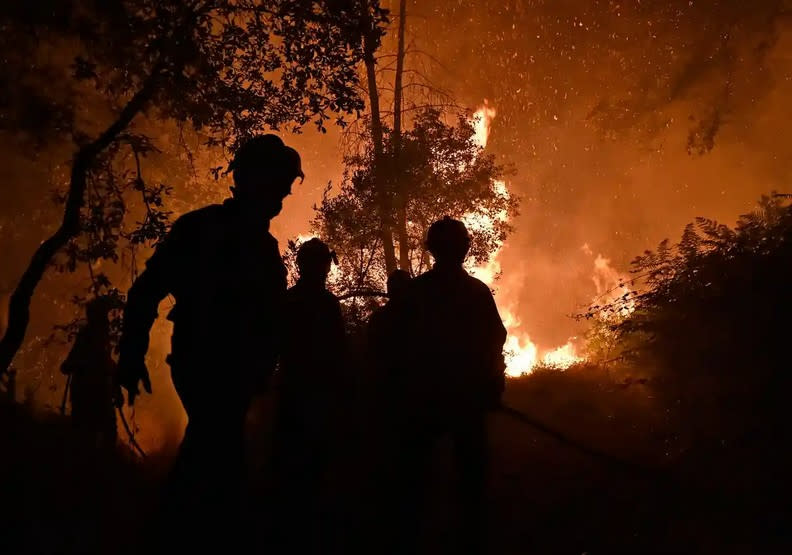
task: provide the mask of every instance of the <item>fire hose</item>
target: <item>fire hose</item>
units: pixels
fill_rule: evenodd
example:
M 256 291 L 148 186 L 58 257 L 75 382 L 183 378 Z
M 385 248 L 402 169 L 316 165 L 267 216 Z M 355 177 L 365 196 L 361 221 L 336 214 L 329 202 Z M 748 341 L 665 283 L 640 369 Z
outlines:
M 134 436 L 134 432 L 132 431 L 124 414 L 122 406 L 117 406 L 116 408 L 119 415 L 119 418 L 124 428 L 129 440 L 130 445 L 134 448 L 141 457 L 142 458 L 146 458 L 146 454 L 142 448 L 136 440 Z
M 499 407 L 499 411 L 513 419 L 523 424 L 531 427 L 563 444 L 592 457 L 609 462 L 610 464 L 634 471 L 638 471 L 643 474 L 656 474 L 659 469 L 649 467 L 637 462 L 621 458 L 601 450 L 592 447 L 575 440 L 564 434 L 548 426 L 523 412 L 509 406 L 503 405 Z M 135 438 L 135 434 L 131 429 L 120 405 L 117 409 L 121 423 L 127 435 L 130 444 L 142 458 L 146 458 L 146 454 Z
M 605 461 L 614 466 L 618 466 L 623 469 L 633 471 L 642 474 L 651 474 L 655 475 L 659 473 L 660 469 L 650 467 L 637 462 L 621 458 L 601 450 L 591 447 L 571 438 L 555 429 L 549 427 L 541 422 L 521 411 L 505 405 L 501 405 L 498 410 L 504 414 L 516 420 L 521 423 L 529 426 L 554 439 L 559 442 L 594 458 Z
M 624 459 L 581 443 L 531 417 L 523 412 L 508 406 L 502 405 L 499 411 L 523 424 L 527 425 L 554 439 L 559 442 L 573 448 L 594 458 L 600 459 L 629 470 L 638 471 L 643 474 L 656 474 L 658 470 L 630 460 Z M 117 407 L 119 417 L 127 435 L 130 443 L 142 458 L 146 458 L 146 454 L 135 438 L 121 407 Z
M 563 444 L 573 448 L 594 458 L 600 459 L 621 467 L 632 470 L 637 470 L 643 473 L 656 473 L 657 469 L 651 468 L 636 462 L 624 459 L 584 444 L 550 427 L 521 411 L 506 405 L 501 405 L 498 410 L 513 419 L 523 424 L 531 427 Z M 146 458 L 146 454 L 135 438 L 135 434 L 131 429 L 121 406 L 117 406 L 116 409 L 123 427 L 127 435 L 129 443 L 142 458 Z M 65 414 L 65 407 L 72 376 L 68 376 L 60 413 Z
M 61 405 L 60 410 L 61 415 L 65 415 L 67 402 L 72 380 L 72 374 L 68 374 L 65 386 Z

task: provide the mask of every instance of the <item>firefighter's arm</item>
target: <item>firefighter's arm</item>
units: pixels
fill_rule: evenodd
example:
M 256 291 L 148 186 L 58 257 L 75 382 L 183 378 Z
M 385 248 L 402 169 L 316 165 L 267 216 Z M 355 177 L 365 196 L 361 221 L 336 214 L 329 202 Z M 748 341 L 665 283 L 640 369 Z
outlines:
M 158 315 L 157 309 L 160 302 L 172 289 L 174 277 L 179 261 L 183 230 L 178 220 L 164 241 L 160 243 L 146 265 L 145 269 L 135 281 L 129 290 L 123 316 L 122 333 L 119 344 L 119 359 L 117 371 L 118 384 L 127 390 L 129 404 L 133 404 L 135 398 L 139 393 L 138 385 L 141 381 L 146 392 L 151 393 L 151 385 L 148 371 L 145 364 L 145 356 L 149 346 L 149 332 Z

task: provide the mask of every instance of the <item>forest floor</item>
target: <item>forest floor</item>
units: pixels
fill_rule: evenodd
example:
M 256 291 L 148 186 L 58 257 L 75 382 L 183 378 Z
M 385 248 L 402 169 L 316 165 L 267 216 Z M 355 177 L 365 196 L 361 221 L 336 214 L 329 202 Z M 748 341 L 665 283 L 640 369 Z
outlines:
M 630 387 L 589 383 L 560 387 L 557 378 L 538 376 L 531 380 L 510 383 L 505 402 L 565 436 L 556 438 L 507 413 L 495 413 L 491 419 L 493 465 L 489 499 L 489 554 L 567 554 L 658 553 L 779 554 L 792 552 L 792 537 L 788 517 L 765 500 L 764 486 L 758 485 L 754 470 L 746 468 L 744 475 L 733 472 L 725 481 L 716 465 L 697 473 L 683 470 L 669 450 L 668 433 L 642 386 Z M 136 541 L 171 459 L 168 454 L 152 454 L 143 463 L 130 452 L 104 459 L 74 443 L 68 419 L 57 415 L 35 413 L 26 407 L 4 403 L 0 404 L 0 536 L 7 547 L 2 553 L 144 553 L 150 550 Z M 436 457 L 423 541 L 425 554 L 449 555 L 454 515 L 449 447 L 443 444 Z M 266 445 L 267 425 L 272 407 L 271 399 L 260 404 L 252 433 L 260 446 Z M 268 451 L 263 447 L 253 454 L 252 471 L 266 476 Z M 261 485 L 260 495 L 266 496 L 266 485 Z

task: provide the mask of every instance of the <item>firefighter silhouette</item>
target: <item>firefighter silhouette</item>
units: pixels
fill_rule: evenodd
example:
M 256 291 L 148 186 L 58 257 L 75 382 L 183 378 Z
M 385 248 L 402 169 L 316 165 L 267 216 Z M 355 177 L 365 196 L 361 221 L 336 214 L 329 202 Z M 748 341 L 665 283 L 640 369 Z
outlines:
M 399 358 L 393 356 L 396 346 L 392 343 L 398 332 L 396 327 L 400 325 L 399 316 L 399 307 L 403 302 L 412 278 L 406 270 L 396 269 L 388 276 L 387 283 L 388 301 L 370 317 L 367 328 L 367 343 L 369 365 L 375 376 L 375 382 L 379 396 L 386 394 L 390 391 L 389 382 L 397 370 L 395 366 Z
M 67 357 L 61 366 L 61 372 L 67 376 L 67 387 L 71 408 L 71 419 L 79 434 L 96 447 L 105 450 L 111 450 L 115 447 L 117 436 L 114 399 L 116 366 L 112 356 L 112 348 L 109 313 L 115 306 L 113 300 L 105 296 L 99 296 L 88 302 L 85 309 L 86 323 L 78 333 Z
M 462 222 L 447 217 L 432 224 L 427 234 L 426 244 L 435 261 L 434 268 L 412 280 L 398 309 L 391 350 L 398 359 L 390 383 L 392 388 L 393 440 L 398 449 L 393 450 L 394 475 L 389 503 L 394 512 L 391 518 L 393 533 L 387 544 L 397 553 L 415 553 L 418 538 L 430 459 L 434 448 L 442 437 L 451 437 L 456 468 L 459 515 L 459 533 L 454 535 L 461 551 L 475 553 L 483 548 L 485 494 L 488 460 L 487 413 L 498 407 L 503 389 L 505 368 L 503 354 L 506 332 L 489 287 L 466 272 L 462 267 L 470 246 L 469 234 Z
M 279 495 L 280 527 L 282 547 L 296 553 L 314 553 L 327 548 L 330 518 L 326 485 L 339 402 L 344 382 L 345 346 L 344 324 L 339 300 L 325 288 L 334 255 L 320 239 L 311 239 L 301 245 L 296 258 L 299 274 L 298 282 L 287 291 L 284 314 L 283 346 L 279 364 L 279 393 L 275 439 L 275 466 Z
M 183 215 L 175 221 L 167 237 L 160 243 L 129 291 L 120 343 L 119 382 L 127 391 L 130 405 L 138 394 L 140 382 L 151 393 L 150 382 L 144 360 L 149 341 L 149 331 L 157 315 L 158 304 L 168 295 L 175 297 L 175 305 L 167 317 L 174 323 L 170 354 L 171 378 L 189 419 L 166 497 L 178 506 L 170 512 L 177 514 L 185 533 L 197 538 L 221 536 L 225 527 L 235 525 L 243 491 L 244 463 L 244 427 L 246 414 L 254 393 L 264 388 L 276 364 L 278 330 L 282 325 L 282 305 L 286 289 L 286 271 L 275 239 L 269 232 L 269 221 L 279 213 L 296 177 L 303 177 L 299 155 L 274 134 L 252 137 L 237 150 L 228 170 L 233 172 L 232 198 Z

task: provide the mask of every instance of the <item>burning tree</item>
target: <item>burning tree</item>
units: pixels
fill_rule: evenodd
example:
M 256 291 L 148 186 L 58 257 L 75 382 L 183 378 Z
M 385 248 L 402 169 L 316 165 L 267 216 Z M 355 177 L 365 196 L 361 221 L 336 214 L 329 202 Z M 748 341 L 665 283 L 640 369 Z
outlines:
M 393 246 L 398 248 L 401 267 L 415 276 L 428 268 L 430 263 L 423 241 L 426 231 L 431 223 L 445 215 L 472 221 L 484 221 L 491 225 L 471 225 L 471 255 L 477 263 L 486 264 L 511 229 L 507 218 L 500 218 L 500 214 L 514 215 L 518 201 L 497 184 L 506 170 L 475 142 L 475 130 L 471 122 L 461 115 L 454 126 L 445 123 L 439 110 L 427 109 L 416 115 L 412 128 L 402 134 L 400 151 L 396 155 L 392 140 L 386 141 L 382 159 L 387 165 L 379 170 L 377 176 L 386 179 L 384 188 L 392 206 L 388 218 L 404 229 Z M 347 168 L 338 194 L 334 196 L 327 194 L 318 210 L 314 225 L 319 234 L 337 249 L 341 258 L 340 284 L 345 292 L 381 289 L 389 269 L 382 240 L 382 215 L 376 208 L 378 188 L 376 181 L 373 149 L 367 141 L 364 152 L 345 157 Z
M 321 130 L 333 115 L 343 124 L 343 115 L 358 112 L 363 106 L 357 94 L 357 62 L 363 57 L 362 36 L 376 48 L 385 14 L 374 0 L 351 0 L 346 2 L 287 0 L 116 0 L 104 2 L 70 2 L 48 1 L 31 4 L 11 3 L 0 8 L 0 45 L 4 53 L 2 131 L 39 145 L 45 142 L 67 143 L 72 160 L 62 222 L 57 231 L 39 245 L 10 299 L 8 326 L 0 344 L 0 373 L 4 373 L 22 343 L 28 326 L 30 301 L 36 287 L 56 254 L 86 229 L 87 214 L 97 206 L 84 206 L 90 182 L 119 161 L 109 159 L 114 153 L 135 154 L 128 163 L 137 171 L 136 188 L 145 201 L 158 191 L 147 187 L 140 176 L 140 161 L 149 139 L 130 126 L 144 114 L 148 119 L 177 121 L 207 134 L 209 145 L 224 148 L 248 135 L 266 129 L 297 129 L 313 120 Z M 154 216 L 138 238 L 155 241 L 162 226 L 161 218 Z M 113 258 L 106 253 L 94 253 L 88 258 Z M 111 211 L 125 206 L 104 204 Z
M 337 291 L 343 296 L 367 296 L 381 294 L 387 275 L 398 267 L 415 275 L 427 269 L 430 262 L 422 240 L 430 223 L 446 215 L 471 222 L 472 255 L 477 263 L 486 264 L 511 230 L 508 219 L 516 213 L 518 200 L 509 194 L 501 180 L 508 171 L 491 154 L 485 153 L 473 118 L 455 104 L 448 93 L 434 87 L 418 72 L 404 66 L 410 50 L 405 43 L 406 1 L 401 1 L 394 67 L 378 67 L 374 52 L 364 36 L 364 60 L 368 83 L 369 112 L 363 120 L 364 129 L 356 135 L 345 161 L 346 169 L 338 192 L 327 190 L 313 223 L 314 230 L 337 249 L 341 262 L 340 270 L 333 277 Z M 393 109 L 388 111 L 381 106 L 382 97 L 392 93 Z M 394 71 L 393 82 L 381 75 Z

